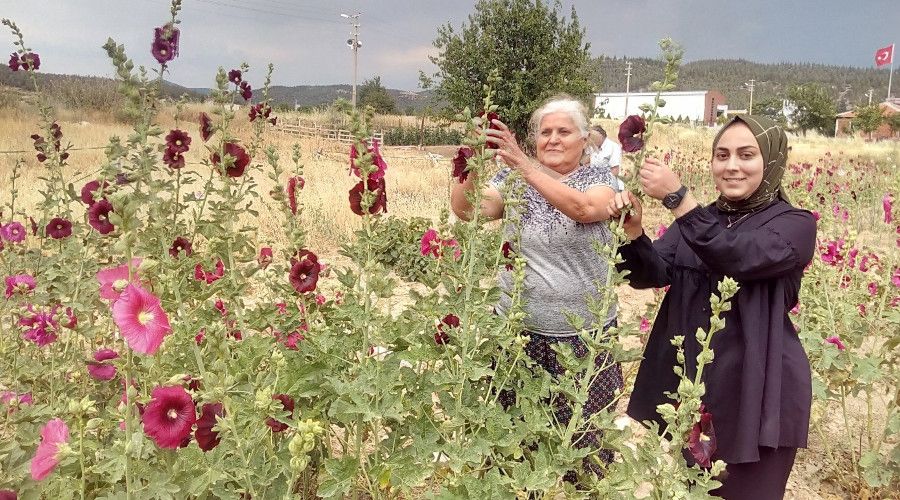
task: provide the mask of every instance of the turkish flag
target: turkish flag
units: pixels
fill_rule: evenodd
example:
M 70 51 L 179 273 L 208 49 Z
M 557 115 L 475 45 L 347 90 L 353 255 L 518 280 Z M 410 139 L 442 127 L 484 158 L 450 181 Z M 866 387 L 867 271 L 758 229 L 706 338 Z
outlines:
M 875 56 L 875 62 L 877 67 L 893 63 L 892 62 L 894 44 L 877 50 Z

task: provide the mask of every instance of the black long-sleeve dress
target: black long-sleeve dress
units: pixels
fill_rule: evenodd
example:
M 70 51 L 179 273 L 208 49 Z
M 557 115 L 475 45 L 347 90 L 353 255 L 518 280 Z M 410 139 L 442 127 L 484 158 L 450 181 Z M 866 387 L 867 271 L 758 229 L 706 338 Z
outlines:
M 713 417 L 718 447 L 713 458 L 734 464 L 759 461 L 759 447 L 806 447 L 811 403 L 811 374 L 808 359 L 787 313 L 797 304 L 801 278 L 814 253 L 816 224 L 813 215 L 779 200 L 727 228 L 727 217 L 713 206 L 696 208 L 676 220 L 662 238 L 652 243 L 645 234 L 620 249 L 625 262 L 619 266 L 632 272 L 628 277 L 635 288 L 669 287 L 650 335 L 628 407 L 628 414 L 639 421 L 654 420 L 663 423 L 656 410 L 657 405 L 671 401 L 663 393 L 677 390 L 676 349 L 669 341 L 676 335 L 685 335 L 686 374 L 694 376 L 699 345 L 695 337 L 696 328 L 709 329 L 710 296 L 723 276 L 730 276 L 741 285 L 725 318 L 725 328 L 713 336 L 714 361 L 704 369 L 706 392 L 703 401 Z

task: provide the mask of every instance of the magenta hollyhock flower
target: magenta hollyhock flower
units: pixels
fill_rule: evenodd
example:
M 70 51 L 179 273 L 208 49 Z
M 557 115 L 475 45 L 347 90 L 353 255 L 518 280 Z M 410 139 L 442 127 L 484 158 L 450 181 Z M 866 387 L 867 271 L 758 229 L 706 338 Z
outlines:
M 273 399 L 280 401 L 283 407 L 283 411 L 289 413 L 288 419 L 293 419 L 294 414 L 295 402 L 293 398 L 286 394 L 277 394 L 272 396 Z M 289 425 L 282 422 L 270 416 L 266 421 L 266 425 L 270 427 L 273 432 L 282 432 L 288 429 Z
M 119 357 L 117 352 L 113 350 L 104 348 L 99 350 L 94 353 L 94 361 L 87 362 L 87 369 L 91 377 L 97 380 L 101 380 L 105 381 L 112 380 L 117 375 L 117 370 L 115 366 L 104 362 Z
M 25 328 L 22 337 L 26 340 L 32 341 L 40 347 L 48 345 L 56 340 L 59 329 L 59 325 L 56 315 L 58 306 L 51 309 L 43 308 L 35 308 L 32 304 L 28 304 L 26 310 L 20 317 L 18 321 L 18 325 Z
M 160 346 L 164 338 L 171 330 L 167 315 L 160 305 L 160 300 L 154 295 L 137 284 L 131 283 L 125 289 L 112 307 L 112 317 L 129 346 L 136 352 L 144 354 L 154 354 Z
M 453 314 L 447 314 L 440 322 L 434 335 L 434 341 L 439 345 L 444 345 L 448 343 L 450 339 L 450 337 L 445 328 L 458 328 L 460 324 L 459 318 Z
M 619 127 L 618 138 L 623 150 L 630 153 L 636 152 L 642 149 L 644 145 L 643 138 L 643 134 L 646 130 L 646 125 L 644 119 L 640 116 L 636 115 L 632 115 L 627 117 Z
M 89 207 L 95 204 L 95 194 L 99 189 L 99 194 L 102 195 L 104 190 L 108 185 L 108 183 L 104 181 L 102 187 L 99 180 L 93 180 L 86 183 L 81 190 L 81 201 L 85 203 Z M 103 196 L 99 197 L 103 200 Z
M 222 403 L 207 403 L 202 405 L 201 412 L 201 416 L 196 421 L 196 429 L 194 435 L 200 449 L 205 452 L 209 451 L 217 446 L 220 442 L 219 433 L 213 429 L 217 422 L 217 417 L 220 418 L 224 417 L 224 408 Z
M 211 284 L 224 276 L 224 264 L 222 260 L 218 259 L 212 272 L 208 272 L 203 269 L 202 265 L 198 263 L 195 267 L 195 279 L 199 281 L 204 281 L 208 284 Z
M 172 245 L 169 250 L 169 254 L 174 258 L 178 258 L 180 253 L 183 252 L 188 257 L 192 255 L 192 244 L 187 238 L 183 237 L 176 237 Z
M 242 74 L 241 70 L 237 69 L 233 69 L 228 72 L 228 78 L 230 82 L 236 85 L 240 85 L 242 78 Z
M 109 220 L 108 215 L 114 210 L 112 205 L 107 199 L 102 199 L 93 204 L 88 210 L 88 214 L 89 224 L 100 233 L 106 235 L 113 231 L 115 227 Z
M 453 256 L 454 260 L 458 260 L 461 256 L 462 251 L 458 242 L 456 239 L 452 239 L 448 240 L 442 240 L 441 243 L 442 251 L 442 256 L 445 249 L 452 248 L 453 250 Z
M 59 463 L 58 453 L 61 444 L 68 443 L 69 439 L 69 429 L 65 422 L 59 418 L 55 418 L 46 423 L 42 428 L 41 433 L 41 441 L 31 462 L 30 469 L 32 480 L 39 481 L 45 479 L 56 467 Z
M 177 129 L 172 129 L 165 138 L 166 144 L 166 149 L 178 153 L 183 153 L 188 151 L 191 143 L 191 139 L 187 132 Z
M 196 421 L 196 410 L 191 396 L 183 387 L 179 386 L 158 386 L 152 390 L 150 402 L 145 407 L 142 419 L 145 434 L 156 442 L 157 446 L 162 448 L 177 449 L 190 436 L 192 427 Z
M 213 128 L 211 118 L 204 112 L 199 113 L 199 121 L 200 131 L 201 137 L 204 142 L 208 141 L 211 136 L 213 132 Z
M 273 251 L 271 247 L 261 247 L 257 260 L 260 268 L 265 269 L 272 263 L 273 259 Z
M 11 243 L 19 243 L 24 241 L 26 236 L 26 229 L 19 221 L 13 221 L 1 227 L 0 228 L 0 238 Z
M 832 336 L 825 339 L 825 342 L 828 343 L 835 345 L 839 351 L 843 351 L 847 348 L 846 347 L 843 343 L 838 336 Z
M 650 322 L 646 317 L 642 316 L 641 319 L 639 329 L 640 332 L 646 332 L 650 330 L 650 326 L 651 326 Z
M 292 215 L 296 215 L 298 206 L 296 193 L 298 189 L 302 190 L 305 185 L 305 180 L 300 176 L 293 176 L 288 180 L 287 189 L 287 194 L 289 206 Z
M 69 329 L 73 330 L 77 328 L 78 321 L 77 317 L 71 307 L 67 307 L 65 311 L 66 321 L 62 326 Z
M 894 286 L 900 288 L 900 267 L 896 267 L 898 268 L 894 268 L 892 275 L 891 281 Z
M 246 151 L 238 144 L 234 142 L 226 142 L 223 147 L 226 158 L 222 163 L 226 174 L 231 177 L 239 177 L 244 174 L 245 169 L 250 162 L 250 158 Z M 220 162 L 220 154 L 217 152 L 212 154 L 211 160 L 214 165 L 219 166 Z
M 102 269 L 95 275 L 100 285 L 99 293 L 100 297 L 114 302 L 119 299 L 121 293 L 131 281 L 138 282 L 138 270 L 142 261 L 140 258 L 133 258 L 131 262 L 131 277 L 129 271 L 129 266 L 125 264 L 112 268 Z
M 239 86 L 240 94 L 245 101 L 249 101 L 252 97 L 252 89 L 250 84 L 246 81 L 242 81 Z
M 368 213 L 373 215 L 383 211 L 387 213 L 386 192 L 386 187 L 384 178 L 374 181 L 370 178 L 364 187 L 363 181 L 358 182 L 349 192 L 349 198 L 351 209 L 355 214 L 362 216 L 364 213 L 362 206 L 362 194 L 364 190 L 375 193 L 375 198 L 368 210 Z
M 884 215 L 884 223 L 890 223 L 893 221 L 892 212 L 893 194 L 888 193 L 883 196 L 882 200 Z
M 878 291 L 878 287 L 876 283 L 874 282 L 870 282 L 867 286 L 868 291 L 871 297 L 877 295 Z
M 5 292 L 5 296 L 8 300 L 14 293 L 25 295 L 35 289 L 36 285 L 36 281 L 33 276 L 26 274 L 7 276 L 5 280 L 6 287 Z
M 453 166 L 452 177 L 457 178 L 459 183 L 463 183 L 467 178 L 469 174 L 468 165 L 468 159 L 474 155 L 474 150 L 468 147 L 464 146 L 459 148 L 456 155 L 452 161 Z
M 697 463 L 703 467 L 707 468 L 711 467 L 711 459 L 717 448 L 717 441 L 713 424 L 713 418 L 711 413 L 705 411 L 705 405 L 701 405 L 699 411 L 701 416 L 699 421 L 695 423 L 689 435 L 688 442 L 688 449 Z
M 424 256 L 430 255 L 436 258 L 439 256 L 441 240 L 436 230 L 430 227 L 423 235 L 420 240 L 420 254 Z
M 222 299 L 216 299 L 214 306 L 220 313 L 223 317 L 227 315 L 227 309 Z
M 17 500 L 18 497 L 16 492 L 12 490 L 0 490 L 0 500 Z
M 72 223 L 64 218 L 57 217 L 50 220 L 45 229 L 47 235 L 54 239 L 62 239 L 71 236 L 72 232 Z
M 668 227 L 664 225 L 660 223 L 655 234 L 657 239 L 661 238 L 667 231 Z
M 298 293 L 304 293 L 313 291 L 316 287 L 321 267 L 315 254 L 306 250 L 301 250 L 296 257 L 291 259 L 292 265 L 289 274 L 289 280 L 291 284 Z

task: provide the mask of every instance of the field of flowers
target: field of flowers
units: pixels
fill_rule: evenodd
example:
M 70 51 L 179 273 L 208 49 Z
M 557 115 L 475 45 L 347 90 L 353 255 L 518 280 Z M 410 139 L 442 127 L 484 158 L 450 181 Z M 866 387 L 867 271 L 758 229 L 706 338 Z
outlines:
M 29 151 L 0 156 L 0 269 L 4 294 L 0 307 L 0 498 L 469 498 L 590 497 L 635 498 L 706 497 L 723 465 L 686 467 L 682 448 L 702 458 L 716 438 L 701 414 L 702 380 L 685 378 L 665 411 L 668 432 L 660 434 L 620 415 L 629 383 L 610 408 L 586 420 L 580 413 L 587 387 L 574 376 L 550 377 L 525 355 L 520 302 L 506 319 L 492 315 L 497 270 L 508 265 L 521 278 L 525 263 L 492 225 L 451 220 L 448 214 L 449 185 L 462 175 L 487 175 L 494 166 L 478 114 L 460 110 L 468 142 L 453 161 L 424 161 L 418 153 L 369 144 L 371 115 L 348 112 L 357 143 L 348 150 L 276 133 L 278 120 L 266 100 L 271 67 L 260 75 L 245 64 L 218 71 L 212 106 L 159 102 L 157 85 L 176 62 L 179 32 L 177 0 L 169 20 L 154 30 L 150 49 L 131 58 L 111 39 L 105 46 L 129 106 L 129 125 L 106 121 L 82 122 L 48 106 L 40 94 L 40 58 L 13 22 L 3 20 L 16 41 L 9 67 L 34 76 L 33 105 L 0 110 L 0 151 Z M 800 306 L 792 313 L 814 368 L 814 417 L 810 450 L 801 454 L 790 486 L 795 498 L 839 497 L 889 498 L 900 486 L 900 359 L 900 210 L 893 205 L 900 192 L 900 146 L 813 138 L 796 142 L 787 179 L 793 202 L 814 212 L 819 220 L 819 250 L 805 277 Z M 605 299 L 619 301 L 626 312 L 610 338 L 585 337 L 591 353 L 607 352 L 631 374 L 661 293 L 632 294 L 616 274 Z M 714 198 L 707 172 L 710 131 L 657 125 L 647 153 L 665 155 L 702 199 Z M 719 326 L 738 285 L 725 280 L 711 300 L 714 312 L 705 345 Z M 590 378 L 601 368 L 563 348 L 560 353 L 568 372 Z M 615 461 L 598 475 L 582 471 L 602 449 L 614 451 Z M 568 400 L 574 409 L 566 421 L 550 415 L 547 400 Z M 587 426 L 602 431 L 599 448 L 582 444 Z M 598 262 L 615 259 L 622 234 L 611 246 L 598 249 Z M 650 215 L 664 231 L 667 214 L 656 208 Z M 493 112 L 489 88 L 482 108 Z

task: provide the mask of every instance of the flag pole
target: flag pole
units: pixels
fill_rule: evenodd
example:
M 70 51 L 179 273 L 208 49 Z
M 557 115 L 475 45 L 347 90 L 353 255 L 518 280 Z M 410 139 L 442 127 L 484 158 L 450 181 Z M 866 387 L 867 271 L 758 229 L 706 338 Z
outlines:
M 889 77 L 889 81 L 888 88 L 887 97 L 889 100 L 892 96 L 891 91 L 892 80 L 893 66 L 893 58 L 895 45 L 896 44 L 892 43 L 891 48 L 891 59 Z

